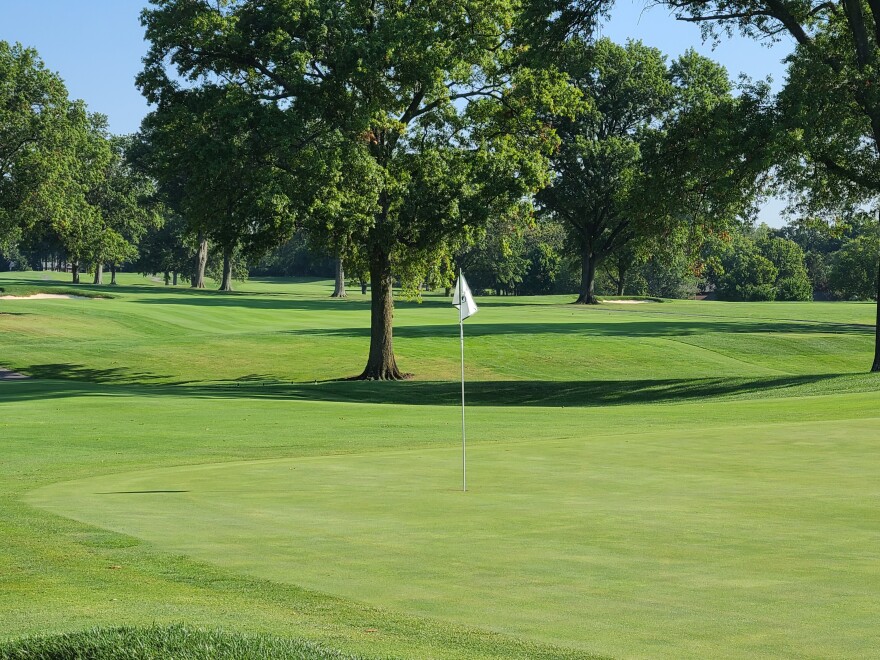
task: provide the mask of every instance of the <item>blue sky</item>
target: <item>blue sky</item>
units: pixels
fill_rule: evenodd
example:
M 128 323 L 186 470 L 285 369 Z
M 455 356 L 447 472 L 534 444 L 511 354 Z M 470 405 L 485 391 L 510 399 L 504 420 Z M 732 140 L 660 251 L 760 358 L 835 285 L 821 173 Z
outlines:
M 146 0 L 0 0 L 0 39 L 36 48 L 49 69 L 59 72 L 73 97 L 85 99 L 91 110 L 108 115 L 111 130 L 115 133 L 135 132 L 149 107 L 134 86 L 134 76 L 141 70 L 141 60 L 147 49 L 138 17 Z M 725 39 L 714 51 L 710 45 L 702 43 L 699 27 L 675 21 L 663 7 L 648 7 L 643 0 L 618 0 L 610 19 L 602 28 L 602 34 L 619 42 L 634 37 L 674 57 L 691 47 L 725 65 L 732 76 L 744 73 L 754 78 L 772 77 L 776 86 L 783 80 L 784 70 L 781 60 L 790 52 L 791 44 L 787 40 L 770 48 L 744 38 Z M 779 202 L 772 199 L 761 213 L 762 220 L 778 226 Z

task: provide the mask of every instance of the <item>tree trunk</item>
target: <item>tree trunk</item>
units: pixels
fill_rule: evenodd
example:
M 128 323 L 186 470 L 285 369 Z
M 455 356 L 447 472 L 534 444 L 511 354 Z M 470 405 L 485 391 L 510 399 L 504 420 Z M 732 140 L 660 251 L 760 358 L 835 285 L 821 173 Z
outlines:
M 336 298 L 346 298 L 344 267 L 342 259 L 338 257 L 335 260 L 335 284 L 334 291 L 331 297 Z
M 878 260 L 877 294 L 877 308 L 875 326 L 875 352 L 874 361 L 871 370 L 873 372 L 880 372 L 880 260 Z
M 172 285 L 177 287 L 178 283 L 178 275 L 177 271 L 173 271 L 172 274 Z
M 195 261 L 195 266 L 191 283 L 191 287 L 201 289 L 205 288 L 205 271 L 207 263 L 208 253 L 208 242 L 203 232 L 199 232 L 198 239 L 199 244 Z
M 595 281 L 596 260 L 589 248 L 585 247 L 582 250 L 582 270 L 581 283 L 578 297 L 575 303 L 582 304 L 597 304 L 598 302 L 594 295 Z
M 229 248 L 224 250 L 223 272 L 221 284 L 219 290 L 225 292 L 233 292 L 232 283 L 232 258 L 233 250 Z
M 165 286 L 169 286 L 170 284 L 170 275 L 169 271 L 164 271 L 164 282 Z
M 117 285 L 117 281 L 116 277 L 117 269 L 115 265 L 111 265 L 111 285 Z
M 98 285 L 103 285 L 103 263 L 99 263 L 96 267 L 94 277 L 93 284 Z
M 361 290 L 362 295 L 366 295 L 367 291 L 367 283 L 365 279 L 361 278 L 360 280 L 360 284 Z
M 72 281 L 73 284 L 80 284 L 79 266 L 77 262 L 73 262 L 71 265 Z
M 621 269 L 618 269 L 617 292 L 617 296 L 624 296 L 625 280 L 625 270 Z
M 393 280 L 389 255 L 380 249 L 375 249 L 371 255 L 370 264 L 370 271 L 372 295 L 371 302 L 371 338 L 369 356 L 365 371 L 357 378 L 361 380 L 399 380 L 409 377 L 398 369 L 393 350 Z

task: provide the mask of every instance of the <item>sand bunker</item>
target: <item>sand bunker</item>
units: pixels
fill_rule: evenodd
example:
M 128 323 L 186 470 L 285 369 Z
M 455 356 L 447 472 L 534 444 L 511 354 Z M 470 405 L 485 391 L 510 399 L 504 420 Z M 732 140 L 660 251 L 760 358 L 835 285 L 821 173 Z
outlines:
M 22 374 L 10 371 L 0 367 L 0 381 L 17 380 L 25 379 L 29 377 Z
M 80 296 L 64 294 L 55 294 L 39 293 L 25 296 L 0 295 L 0 300 L 22 300 L 45 299 L 89 299 L 84 296 Z

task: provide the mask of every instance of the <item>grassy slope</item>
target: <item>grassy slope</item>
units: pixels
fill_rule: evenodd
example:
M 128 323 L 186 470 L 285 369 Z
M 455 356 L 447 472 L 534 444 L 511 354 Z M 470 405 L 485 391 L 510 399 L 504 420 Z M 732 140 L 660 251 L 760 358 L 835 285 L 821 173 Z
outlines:
M 453 602 L 469 624 L 608 653 L 682 655 L 780 653 L 865 655 L 872 643 L 865 622 L 878 614 L 867 593 L 877 590 L 869 549 L 879 521 L 870 510 L 871 441 L 877 436 L 876 379 L 853 373 L 869 363 L 871 307 L 857 304 L 773 304 L 669 303 L 596 310 L 559 306 L 561 300 L 487 301 L 467 329 L 474 405 L 469 417 L 475 444 L 476 513 L 442 485 L 455 478 L 456 411 L 438 404 L 455 403 L 457 344 L 445 300 L 403 306 L 397 317 L 400 361 L 424 380 L 392 386 L 357 383 L 299 383 L 357 372 L 367 348 L 365 302 L 325 300 L 326 284 L 284 286 L 250 282 L 252 293 L 228 297 L 140 286 L 133 277 L 108 301 L 17 301 L 1 308 L 0 363 L 52 380 L 0 385 L 0 432 L 4 448 L 0 569 L 0 616 L 8 635 L 107 624 L 179 621 L 299 634 L 363 653 L 425 655 L 557 655 L 555 650 L 457 628 Z M 290 492 L 267 487 L 257 491 L 252 506 L 242 506 L 242 493 L 283 478 L 302 462 L 276 463 L 262 476 L 251 465 L 225 466 L 226 496 L 208 495 L 199 471 L 113 476 L 84 489 L 49 488 L 34 496 L 50 507 L 154 541 L 172 555 L 129 537 L 52 516 L 19 502 L 24 492 L 59 481 L 176 465 L 365 452 L 375 457 L 341 456 L 308 472 L 301 491 L 321 493 L 285 528 Z M 94 494 L 100 482 L 119 490 L 149 490 L 169 477 L 188 486 L 185 503 L 158 495 L 125 496 L 124 507 Z M 160 524 L 170 506 L 210 527 L 197 538 Z M 291 586 L 303 585 L 436 619 L 380 611 Z M 482 550 L 462 557 L 443 530 L 454 524 Z M 399 506 L 389 507 L 385 470 L 418 487 L 391 490 Z M 395 552 L 374 552 L 389 530 L 407 530 Z M 273 545 L 241 543 L 271 530 L 283 529 Z M 461 564 L 466 590 L 451 558 L 487 561 L 485 566 Z M 360 406 L 346 400 L 399 403 L 407 406 Z M 541 532 L 520 540 L 520 521 Z M 327 538 L 315 534 L 314 519 L 326 520 Z M 411 527 L 426 518 L 436 526 L 428 532 Z M 653 400 L 691 402 L 685 405 L 643 405 Z M 290 547 L 303 548 L 291 565 Z M 403 449 L 385 457 L 374 451 Z M 568 406 L 553 411 L 535 404 Z

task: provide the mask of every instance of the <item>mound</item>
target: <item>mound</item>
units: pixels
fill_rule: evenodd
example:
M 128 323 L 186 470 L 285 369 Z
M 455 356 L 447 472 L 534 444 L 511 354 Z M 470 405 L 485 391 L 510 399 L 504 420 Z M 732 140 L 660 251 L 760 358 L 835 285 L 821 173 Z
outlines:
M 224 660 L 260 658 L 310 660 L 334 660 L 353 659 L 357 657 L 322 648 L 309 642 L 264 636 L 248 636 L 229 632 L 196 630 L 180 625 L 166 627 L 99 629 L 48 637 L 24 639 L 0 645 L 0 660 L 70 660 L 84 658 L 91 660 L 115 660 L 122 658 L 129 660 L 148 660 L 173 657 L 177 660 Z

